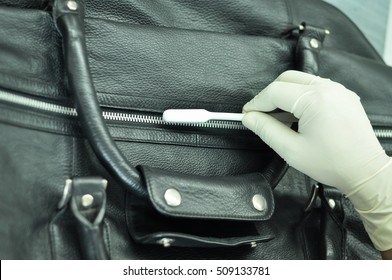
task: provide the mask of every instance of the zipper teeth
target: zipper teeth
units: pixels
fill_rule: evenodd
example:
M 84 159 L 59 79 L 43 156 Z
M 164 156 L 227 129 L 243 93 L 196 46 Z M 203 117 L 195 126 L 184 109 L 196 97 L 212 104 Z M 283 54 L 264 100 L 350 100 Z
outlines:
M 378 128 L 374 129 L 375 134 L 377 137 L 378 138 L 392 138 L 392 129 L 383 129 Z
M 115 112 L 103 111 L 103 116 L 105 120 L 121 121 L 126 122 L 130 122 L 143 123 L 159 125 L 185 126 L 191 127 L 206 128 L 235 129 L 239 129 L 243 130 L 247 129 L 239 122 L 229 121 L 211 121 L 204 123 L 170 123 L 166 122 L 159 116 L 155 116 L 136 114 L 119 113 Z
M 77 116 L 77 113 L 75 108 L 63 106 L 55 104 L 37 100 L 9 93 L 2 91 L 0 91 L 0 99 L 3 101 L 15 104 L 32 108 L 36 109 L 50 112 L 69 116 Z
M 246 130 L 242 123 L 233 121 L 211 121 L 204 123 L 170 123 L 163 121 L 162 116 L 154 116 L 138 114 L 132 114 L 115 112 L 103 111 L 103 116 L 105 120 L 135 123 L 149 124 L 160 125 L 181 126 L 200 128 L 231 129 L 229 130 Z M 55 104 L 34 99 L 10 93 L 0 90 L 0 100 L 6 102 L 36 109 L 49 112 L 73 117 L 77 117 L 77 113 L 75 108 Z M 392 129 L 380 128 L 375 128 L 374 131 L 377 138 L 392 138 Z
M 114 121 L 148 124 L 178 126 L 183 126 L 199 128 L 212 128 L 219 129 L 242 130 L 246 130 L 242 123 L 233 121 L 211 121 L 204 123 L 169 123 L 164 121 L 161 116 L 155 116 L 139 114 L 120 113 L 118 112 L 103 111 L 102 114 L 104 119 Z M 77 112 L 75 108 L 59 105 L 38 100 L 14 94 L 0 90 L 0 100 L 10 103 L 45 111 L 68 116 L 77 117 Z

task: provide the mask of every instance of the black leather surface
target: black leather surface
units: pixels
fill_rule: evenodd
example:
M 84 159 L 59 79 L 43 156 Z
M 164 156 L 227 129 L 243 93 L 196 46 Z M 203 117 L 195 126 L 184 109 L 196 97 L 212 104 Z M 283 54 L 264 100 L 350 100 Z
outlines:
M 63 68 L 60 45 L 60 37 L 54 26 L 53 19 L 49 13 L 33 9 L 29 10 L 0 6 L 0 71 L 1 87 L 23 93 L 48 98 L 53 98 L 65 102 L 68 96 L 64 90 Z
M 99 177 L 83 177 L 81 178 L 73 178 L 69 205 L 77 223 L 79 238 L 79 245 L 84 259 L 98 260 L 107 259 L 109 258 L 104 240 L 103 223 L 102 224 L 106 210 L 106 202 L 105 183 L 103 183 L 103 179 Z M 88 201 L 82 201 L 87 195 L 92 199 Z
M 85 141 L 48 133 L 1 124 L 1 147 L 9 156 L 3 153 L 1 159 L 1 168 L 16 177 L 2 175 L 7 181 L 0 185 L 3 194 L 7 193 L 7 199 L 2 195 L 1 214 L 2 229 L 1 240 L 13 240 L 10 245 L 20 240 L 28 240 L 30 243 L 19 243 L 18 250 L 4 242 L 1 243 L 0 251 L 3 259 L 14 258 L 60 258 L 82 258 L 79 250 L 76 227 L 71 216 L 65 213 L 57 213 L 56 207 L 62 195 L 64 182 L 71 174 L 81 176 L 99 174 L 103 177 L 109 179 L 107 212 L 105 220 L 105 243 L 110 245 L 111 258 L 118 259 L 226 259 L 292 259 L 303 258 L 301 244 L 296 235 L 296 226 L 302 215 L 309 189 L 305 183 L 304 176 L 291 168 L 274 191 L 276 206 L 272 221 L 279 230 L 275 231 L 276 236 L 273 240 L 255 248 L 245 247 L 241 249 L 202 249 L 166 248 L 149 245 L 137 245 L 130 238 L 126 225 L 125 212 L 125 194 L 123 189 L 112 179 L 97 161 Z M 364 232 L 363 226 L 354 212 L 350 212 L 348 245 L 351 258 L 369 259 L 379 257 Z M 147 151 L 154 152 L 161 150 L 161 145 L 154 149 L 151 144 L 146 149 L 136 153 L 139 146 L 135 144 L 132 149 L 131 142 L 124 142 L 120 147 L 131 163 L 142 162 L 148 157 Z M 21 195 L 21 188 L 25 191 L 36 194 L 35 200 L 28 204 Z M 185 172 L 188 164 L 183 163 L 172 165 L 172 170 Z M 217 156 L 216 163 L 221 161 L 230 164 L 234 159 L 221 159 Z M 207 171 L 218 173 L 231 171 L 217 169 Z M 349 202 L 345 200 L 345 212 L 347 207 L 354 211 Z M 26 147 L 25 139 L 35 139 Z M 176 162 L 176 156 L 166 158 Z M 21 215 L 19 219 L 13 219 L 17 213 Z M 35 174 L 42 174 L 37 180 Z M 44 189 L 47 195 L 41 195 Z M 45 164 L 40 160 L 45 157 Z M 10 189 L 9 185 L 18 186 Z M 232 166 L 232 173 L 236 169 Z
M 197 106 L 217 110 L 239 111 L 241 106 L 284 70 L 295 67 L 294 51 L 296 40 L 281 38 L 279 34 L 304 20 L 312 25 L 329 29 L 331 33 L 324 42 L 320 63 L 320 75 L 339 81 L 358 92 L 373 122 L 385 126 L 390 124 L 390 70 L 380 63 L 380 59 L 371 46 L 350 22 L 333 8 L 321 1 L 214 1 L 207 5 L 200 1 L 144 1 L 115 0 L 111 1 L 87 1 L 86 37 L 93 79 L 97 87 L 100 102 L 104 107 L 133 108 L 158 112 L 168 107 Z M 303 175 L 291 168 L 274 190 L 276 208 L 265 235 L 265 240 L 255 248 L 165 248 L 161 246 L 136 244 L 131 238 L 127 226 L 125 201 L 128 195 L 100 164 L 89 146 L 82 137 L 77 121 L 11 107 L 2 103 L 0 131 L 1 202 L 0 207 L 0 258 L 54 258 L 82 258 L 75 223 L 69 212 L 55 210 L 61 196 L 65 179 L 75 176 L 99 175 L 109 180 L 107 214 L 104 222 L 103 237 L 110 256 L 115 259 L 301 259 L 305 257 L 297 231 L 309 189 Z M 111 123 L 110 130 L 127 161 L 134 166 L 140 164 L 181 172 L 206 176 L 224 176 L 263 171 L 271 158 L 271 151 L 261 145 L 247 133 L 222 132 L 173 128 L 133 126 Z M 0 30 L 0 88 L 14 90 L 20 93 L 64 103 L 72 103 L 64 86 L 61 43 L 49 11 L 43 11 L 42 1 L 0 1 L 0 25 L 7 27 Z M 347 258 L 379 258 L 349 202 L 343 200 L 347 221 Z M 390 140 L 383 140 L 383 145 L 391 150 Z M 255 232 L 263 232 L 256 226 Z
M 374 125 L 389 126 L 392 122 L 392 110 L 390 110 L 392 103 L 391 95 L 392 81 L 392 68 L 376 62 L 372 60 L 349 53 L 330 49 L 325 49 L 320 55 L 320 76 L 329 77 L 333 75 L 335 81 L 343 83 L 347 88 L 356 92 L 359 96 L 367 114 Z M 353 69 L 355 69 L 355 75 L 352 74 Z
M 382 58 L 367 40 L 357 26 L 339 10 L 330 4 L 321 0 L 286 0 L 290 8 L 291 21 L 296 24 L 303 22 L 311 23 L 312 25 L 321 27 L 329 30 L 330 34 L 324 44 L 324 48 L 332 48 L 375 60 L 380 63 L 383 63 Z
M 344 221 L 345 217 L 342 203 L 343 197 L 342 193 L 336 189 L 328 186 L 323 186 L 320 193 L 322 211 L 321 218 L 321 234 L 320 251 L 322 259 L 332 260 L 333 259 L 346 259 L 347 256 L 346 247 L 347 232 L 344 226 Z
M 130 191 L 127 196 L 126 214 L 129 231 L 133 239 L 139 243 L 186 247 L 211 247 L 251 245 L 251 243 L 266 242 L 274 238 L 274 233 L 272 224 L 268 222 L 274 211 L 275 205 L 270 183 L 260 174 L 255 173 L 238 176 L 212 177 L 192 175 L 148 167 L 140 167 L 149 193 L 149 198 L 144 201 L 136 200 Z M 180 204 L 175 206 L 168 205 L 165 196 L 167 189 L 176 190 L 181 197 Z M 252 199 L 254 195 L 261 195 L 264 200 L 264 207 L 261 211 L 254 208 Z
M 4 5 L 14 7 L 20 7 L 32 9 L 44 9 L 48 7 L 49 3 L 50 0 L 1 0 L 0 3 L 0 5 Z
M 141 169 L 147 186 L 150 199 L 156 210 L 165 215 L 177 217 L 182 217 L 210 219 L 261 221 L 270 219 L 274 211 L 274 200 L 271 186 L 264 176 L 260 173 L 246 174 L 239 176 L 216 177 L 198 176 L 180 173 L 142 166 Z M 165 191 L 171 188 L 177 190 L 181 196 L 181 204 L 176 207 L 168 206 L 164 198 Z M 255 209 L 252 202 L 252 198 L 256 195 L 261 195 L 264 199 L 264 206 L 266 208 L 261 211 Z
M 278 75 L 285 70 L 294 67 L 292 59 L 294 43 L 277 38 L 269 38 L 254 36 L 225 34 L 212 32 L 144 26 L 123 23 L 105 22 L 94 19 L 87 19 L 86 31 L 88 35 L 87 39 L 93 78 L 101 103 L 110 107 L 130 108 L 145 111 L 161 112 L 169 108 L 203 108 L 215 111 L 222 111 L 241 112 L 244 100 L 249 100 Z M 89 46 L 99 46 L 90 49 Z
M 268 2 L 268 13 L 262 2 L 254 1 L 235 3 L 230 1 L 214 2 L 220 9 L 192 1 L 180 7 L 175 1 L 160 2 L 150 1 L 142 2 L 120 1 L 87 2 L 86 36 L 92 73 L 100 104 L 104 106 L 161 112 L 166 108 L 199 107 L 219 111 L 240 111 L 243 101 L 249 100 L 284 70 L 294 68 L 292 53 L 295 42 L 280 39 L 281 33 L 291 26 L 306 21 L 310 24 L 329 29 L 331 33 L 324 42 L 324 47 L 336 49 L 377 60 L 374 64 L 380 63 L 380 58 L 353 24 L 333 7 L 321 1 L 302 0 L 300 5 L 295 3 L 285 8 L 284 1 Z M 61 57 L 61 42 L 53 24 L 50 13 L 35 9 L 23 10 L 0 6 L 0 24 L 6 27 L 1 30 L 0 43 L 1 52 L 0 59 L 0 73 L 2 87 L 37 96 L 50 97 L 69 103 L 64 85 Z M 350 86 L 342 72 L 320 70 L 321 74 Z M 265 26 L 256 33 L 250 26 L 248 15 L 255 14 L 252 26 Z M 229 20 L 231 15 L 223 10 L 236 11 L 241 17 Z M 186 14 L 199 19 L 182 24 L 186 19 Z M 189 98 L 191 92 L 200 98 L 196 100 Z M 323 64 L 327 60 L 322 60 L 322 68 L 336 63 Z M 343 67 L 349 64 L 335 60 Z M 390 87 L 377 83 L 384 90 Z M 326 15 L 335 14 L 333 21 Z M 265 14 L 274 14 L 273 20 Z M 202 11 L 210 10 L 210 16 Z M 367 92 L 361 96 L 372 96 Z M 260 35 L 271 36 L 261 39 Z M 22 24 L 23 28 L 14 30 Z M 223 24 L 224 19 L 230 23 Z M 261 5 L 256 10 L 255 5 Z M 175 13 L 171 8 L 176 7 Z
M 65 72 L 67 75 L 68 86 L 73 93 L 76 108 L 83 132 L 101 162 L 109 171 L 124 187 L 133 191 L 134 195 L 143 196 L 145 194 L 141 185 L 139 175 L 135 168 L 129 165 L 123 155 L 118 149 L 109 133 L 107 126 L 105 125 L 100 106 L 98 102 L 90 72 L 85 41 L 84 22 L 84 10 L 80 4 L 75 10 L 68 9 L 67 1 L 56 1 L 53 10 L 53 14 L 56 25 L 63 38 L 63 43 Z
M 296 67 L 302 71 L 310 74 L 319 75 L 320 53 L 323 47 L 323 43 L 326 35 L 326 29 L 314 27 L 304 23 L 300 26 L 305 30 L 299 30 L 299 36 L 297 45 L 296 50 Z
M 279 37 L 281 31 L 287 27 L 288 23 L 287 8 L 284 0 L 264 1 L 253 0 L 233 1 L 218 0 L 218 1 L 169 0 L 157 1 L 149 0 L 145 1 L 131 0 L 101 1 L 98 3 L 93 0 L 86 0 L 87 13 L 87 17 L 103 19 L 113 21 L 135 23 L 145 25 L 194 30 L 212 31 L 222 33 L 257 35 L 271 35 L 274 37 Z
M 65 179 L 71 174 L 72 150 L 72 138 L 45 133 L 38 133 L 33 130 L 22 130 L 18 127 L 1 124 L 0 133 L 0 148 L 1 152 L 0 161 L 1 178 L 0 189 L 1 194 L 0 215 L 0 259 L 52 259 L 48 225 L 55 213 L 58 202 L 62 196 Z

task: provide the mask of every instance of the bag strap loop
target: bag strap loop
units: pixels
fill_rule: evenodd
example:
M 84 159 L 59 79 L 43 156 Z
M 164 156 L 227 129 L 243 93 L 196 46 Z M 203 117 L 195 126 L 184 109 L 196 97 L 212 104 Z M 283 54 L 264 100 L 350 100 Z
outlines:
M 69 90 L 73 93 L 75 101 L 76 108 L 83 131 L 97 157 L 104 166 L 117 181 L 135 194 L 143 196 L 146 194 L 146 189 L 142 187 L 138 171 L 129 165 L 126 159 L 120 151 L 110 135 L 107 127 L 104 122 L 101 109 L 98 102 L 93 83 L 88 62 L 83 23 L 84 10 L 82 3 L 72 0 L 58 0 L 54 2 L 53 12 L 56 25 L 63 38 L 63 46 L 65 65 L 68 80 Z

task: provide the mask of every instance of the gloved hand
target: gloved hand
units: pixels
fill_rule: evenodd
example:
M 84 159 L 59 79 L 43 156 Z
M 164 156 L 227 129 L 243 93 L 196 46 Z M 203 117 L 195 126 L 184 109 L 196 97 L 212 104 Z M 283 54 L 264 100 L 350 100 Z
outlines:
M 272 148 L 291 166 L 320 182 L 338 188 L 350 198 L 363 220 L 366 228 L 376 248 L 382 251 L 392 249 L 392 160 L 384 151 L 374 133 L 371 125 L 357 95 L 340 84 L 332 81 L 297 71 L 287 71 L 281 75 L 252 100 L 243 107 L 244 116 L 243 124 L 258 135 L 267 144 Z M 298 132 L 292 130 L 284 124 L 263 112 L 268 112 L 277 108 L 289 112 L 299 119 Z

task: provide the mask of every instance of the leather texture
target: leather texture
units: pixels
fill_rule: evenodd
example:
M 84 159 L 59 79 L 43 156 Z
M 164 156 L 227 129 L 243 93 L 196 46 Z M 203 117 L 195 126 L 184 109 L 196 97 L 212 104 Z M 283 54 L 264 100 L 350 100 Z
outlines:
M 342 203 L 343 195 L 337 189 L 323 185 L 319 193 L 323 210 L 321 220 L 321 231 L 324 235 L 321 244 L 321 255 L 326 259 L 347 259 L 346 245 L 347 233 L 344 224 L 344 212 Z
M 108 257 L 114 259 L 273 259 L 329 258 L 372 259 L 381 258 L 372 246 L 358 217 L 347 199 L 341 198 L 347 235 L 345 245 L 346 255 L 339 254 L 329 222 L 322 227 L 321 217 L 327 218 L 325 210 L 318 210 L 309 224 L 313 237 L 306 240 L 313 245 L 308 251 L 303 248 L 303 241 L 297 234 L 310 191 L 310 181 L 302 174 L 290 168 L 284 176 L 274 164 L 275 154 L 249 131 L 230 131 L 107 122 L 108 129 L 123 156 L 123 162 L 132 166 L 142 165 L 196 176 L 243 176 L 248 173 L 263 173 L 274 188 L 275 210 L 271 218 L 264 222 L 225 221 L 175 218 L 158 213 L 148 199 L 139 199 L 122 184 L 108 166 L 102 166 L 102 159 L 85 139 L 79 119 L 41 112 L 1 102 L 0 122 L 1 174 L 0 254 L 1 259 L 77 259 L 86 256 L 78 232 L 78 223 L 68 206 L 58 211 L 57 204 L 61 200 L 65 180 L 77 176 L 81 177 L 98 175 L 109 180 L 105 218 L 101 225 L 101 237 Z M 286 32 L 301 23 L 330 30 L 331 34 L 325 38 L 318 56 L 306 56 L 304 65 L 318 66 L 319 74 L 338 81 L 359 93 L 373 125 L 390 127 L 391 70 L 383 64 L 380 58 L 358 30 L 345 16 L 324 2 L 311 0 L 279 1 L 212 1 L 207 5 L 202 1 L 142 1 L 124 0 L 96 1 L 86 0 L 85 35 L 87 52 L 65 47 L 65 56 L 86 53 L 100 106 L 106 110 L 157 113 L 169 108 L 204 108 L 216 111 L 240 112 L 242 106 L 285 69 L 299 69 L 296 51 L 299 38 Z M 73 89 L 64 73 L 72 71 L 81 60 L 64 66 L 63 41 L 55 25 L 50 7 L 46 1 L 18 1 L 0 0 L 0 25 L 7 27 L 0 30 L 0 88 L 25 96 L 67 105 L 74 105 L 73 92 L 86 90 L 84 83 Z M 390 154 L 392 148 L 390 139 L 381 139 L 382 144 Z M 163 246 L 162 238 L 177 239 L 169 248 Z M 86 72 L 74 72 L 76 79 L 85 78 Z M 369 80 L 371 84 L 377 87 L 377 91 L 369 91 Z M 322 255 L 317 244 L 325 244 Z M 155 222 L 145 223 L 147 216 Z M 253 242 L 259 242 L 255 248 L 249 245 Z M 86 70 L 87 60 L 80 66 Z M 203 191 L 197 191 L 198 196 L 203 196 Z
M 83 20 L 84 11 L 82 5 L 78 5 L 77 9 L 73 10 L 69 9 L 67 5 L 68 1 L 56 1 L 53 10 L 54 19 L 63 38 L 64 57 L 68 83 L 70 89 L 74 94 L 76 109 L 85 135 L 89 141 L 95 152 L 107 169 L 111 171 L 112 176 L 121 182 L 125 188 L 129 188 L 136 195 L 141 196 L 144 194 L 140 184 L 139 175 L 135 169 L 128 164 L 111 137 L 103 119 L 102 112 L 97 100 L 88 62 L 87 57 L 87 52 L 85 44 L 85 36 Z
M 298 68 L 304 72 L 316 75 L 320 74 L 319 73 L 319 59 L 320 51 L 323 47 L 322 45 L 324 41 L 327 32 L 325 29 L 309 26 L 305 23 L 299 26 L 305 30 L 299 30 L 299 37 L 297 46 L 296 51 L 296 63 Z
M 214 247 L 246 245 L 255 247 L 257 243 L 269 241 L 275 236 L 273 226 L 268 222 L 260 222 L 270 220 L 274 212 L 275 204 L 271 186 L 262 174 L 255 173 L 238 176 L 212 177 L 192 175 L 146 167 L 140 167 L 148 189 L 149 199 L 142 201 L 131 194 L 127 195 L 127 222 L 130 234 L 137 241 L 146 244 L 159 244 L 164 246 L 203 247 Z M 170 193 L 176 192 L 174 198 L 175 205 L 171 204 L 173 197 Z M 261 208 L 256 209 L 254 205 Z
M 84 177 L 82 178 L 73 178 L 72 183 L 72 187 L 69 204 L 72 212 L 77 221 L 80 244 L 83 258 L 93 260 L 108 259 L 108 255 L 103 236 L 103 223 L 106 207 L 106 195 L 104 183 L 102 178 L 96 178 Z
M 157 211 L 162 214 L 177 217 L 185 217 L 211 219 L 238 220 L 251 220 L 260 221 L 270 219 L 274 211 L 274 203 L 272 190 L 270 185 L 262 174 L 247 174 L 240 176 L 216 177 L 191 176 L 186 174 L 170 172 L 146 167 L 142 167 L 143 176 L 146 183 L 151 201 Z M 181 196 L 181 203 L 176 207 L 169 206 L 165 199 L 165 192 L 169 189 L 175 189 Z M 255 195 L 259 195 L 263 197 L 262 206 L 262 211 L 258 210 L 253 206 L 252 199 Z

